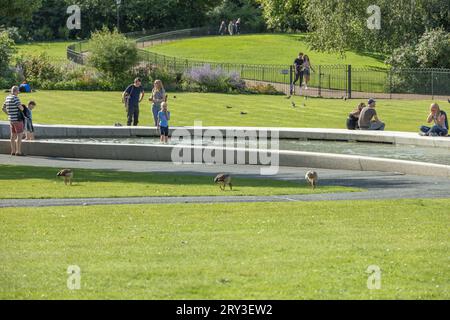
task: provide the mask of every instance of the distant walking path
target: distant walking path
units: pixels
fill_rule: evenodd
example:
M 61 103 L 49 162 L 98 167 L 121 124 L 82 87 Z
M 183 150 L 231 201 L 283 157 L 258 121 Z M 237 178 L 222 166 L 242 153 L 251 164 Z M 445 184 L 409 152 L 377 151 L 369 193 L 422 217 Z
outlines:
M 211 203 L 277 202 L 327 201 L 350 200 L 408 199 L 421 198 L 450 198 L 450 179 L 401 175 L 394 173 L 366 172 L 319 169 L 320 183 L 324 185 L 335 185 L 362 188 L 369 190 L 365 192 L 278 196 L 227 196 L 226 192 L 221 196 L 169 197 L 102 198 L 78 199 L 8 199 L 0 200 L 0 208 L 11 207 L 77 206 L 103 205 L 148 204 Z M 170 163 L 153 162 L 77 159 L 34 157 L 17 158 L 6 155 L 0 155 L 0 163 L 7 165 L 39 166 L 60 168 L 110 170 L 137 172 L 155 172 L 204 175 L 213 175 L 219 172 L 226 172 L 238 176 L 252 178 L 268 178 L 280 180 L 303 180 L 305 172 L 310 168 L 299 168 L 281 167 L 277 176 L 263 177 L 259 175 L 260 166 L 226 165 L 189 165 L 177 166 Z

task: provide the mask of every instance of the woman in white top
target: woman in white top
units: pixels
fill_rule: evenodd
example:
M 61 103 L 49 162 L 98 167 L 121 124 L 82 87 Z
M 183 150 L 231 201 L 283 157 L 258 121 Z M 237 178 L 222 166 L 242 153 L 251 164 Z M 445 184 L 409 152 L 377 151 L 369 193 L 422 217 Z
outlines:
M 304 55 L 303 59 L 304 59 L 303 65 L 304 75 L 305 85 L 305 89 L 308 89 L 308 84 L 310 80 L 310 74 L 311 70 L 315 71 L 314 70 L 312 66 L 308 55 Z

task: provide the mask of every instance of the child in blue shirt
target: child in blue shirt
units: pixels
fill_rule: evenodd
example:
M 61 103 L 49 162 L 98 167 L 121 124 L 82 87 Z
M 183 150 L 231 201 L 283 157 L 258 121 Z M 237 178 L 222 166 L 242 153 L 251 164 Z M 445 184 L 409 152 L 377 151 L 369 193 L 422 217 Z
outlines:
M 32 113 L 33 109 L 37 106 L 36 102 L 32 101 L 28 102 L 28 106 L 24 106 L 24 110 L 23 112 L 24 116 L 24 120 L 25 136 L 26 140 L 33 140 L 35 139 L 34 132 L 34 128 L 32 120 Z
M 169 129 L 170 111 L 168 111 L 168 106 L 167 102 L 163 102 L 161 105 L 161 109 L 158 114 L 158 128 L 160 129 L 161 137 L 161 143 L 163 143 L 167 144 L 168 142 L 169 133 Z

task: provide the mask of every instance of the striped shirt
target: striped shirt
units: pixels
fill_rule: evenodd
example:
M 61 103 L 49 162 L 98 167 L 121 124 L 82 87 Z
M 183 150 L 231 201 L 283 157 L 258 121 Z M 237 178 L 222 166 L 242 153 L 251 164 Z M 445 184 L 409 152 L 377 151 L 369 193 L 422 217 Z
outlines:
M 19 105 L 20 107 L 21 103 L 18 97 L 14 95 L 8 95 L 5 101 L 6 111 L 8 115 L 8 120 L 11 122 L 17 121 L 21 121 Z

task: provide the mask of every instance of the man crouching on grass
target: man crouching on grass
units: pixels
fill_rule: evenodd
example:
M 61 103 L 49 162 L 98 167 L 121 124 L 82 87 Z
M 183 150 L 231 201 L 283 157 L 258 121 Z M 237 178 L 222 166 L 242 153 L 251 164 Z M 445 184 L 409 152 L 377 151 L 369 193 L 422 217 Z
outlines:
M 19 87 L 15 86 L 11 88 L 11 94 L 6 97 L 5 102 L 2 109 L 8 116 L 8 120 L 10 121 L 11 139 L 11 156 L 23 156 L 25 155 L 21 152 L 22 138 L 24 127 L 23 107 L 18 97 L 19 91 Z

